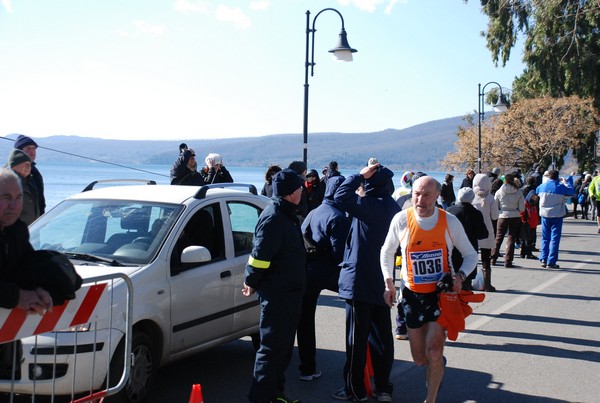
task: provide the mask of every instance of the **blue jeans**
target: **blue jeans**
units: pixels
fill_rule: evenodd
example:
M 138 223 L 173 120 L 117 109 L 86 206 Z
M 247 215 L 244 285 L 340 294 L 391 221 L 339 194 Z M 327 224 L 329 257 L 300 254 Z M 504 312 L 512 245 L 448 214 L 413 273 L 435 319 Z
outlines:
M 541 261 L 545 261 L 549 264 L 554 265 L 558 260 L 559 245 L 562 232 L 563 217 L 559 217 L 551 218 L 541 217 L 542 227 L 542 238 L 539 259 Z

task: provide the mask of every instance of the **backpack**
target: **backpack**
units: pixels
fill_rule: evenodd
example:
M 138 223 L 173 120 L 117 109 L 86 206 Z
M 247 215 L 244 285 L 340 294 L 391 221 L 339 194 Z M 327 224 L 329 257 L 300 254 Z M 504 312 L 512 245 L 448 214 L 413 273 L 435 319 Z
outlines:
M 307 257 L 312 257 L 328 252 L 330 248 L 326 247 L 322 247 L 317 244 L 314 240 L 312 236 L 312 231 L 310 226 L 310 222 L 312 218 L 312 210 L 307 216 L 305 220 L 306 227 L 302 234 L 303 236 L 304 244 L 306 251 Z
M 33 289 L 37 287 L 41 287 L 50 293 L 53 301 L 53 305 L 61 305 L 67 300 L 75 299 L 75 293 L 82 285 L 82 279 L 69 259 L 65 254 L 52 250 L 35 250 L 32 255 L 27 258 L 26 263 L 20 272 L 16 283 L 23 289 Z
M 583 187 L 583 184 L 580 191 L 580 192 L 578 195 L 578 203 L 581 205 L 583 205 L 587 203 L 588 201 L 588 194 L 589 190 L 588 186 Z

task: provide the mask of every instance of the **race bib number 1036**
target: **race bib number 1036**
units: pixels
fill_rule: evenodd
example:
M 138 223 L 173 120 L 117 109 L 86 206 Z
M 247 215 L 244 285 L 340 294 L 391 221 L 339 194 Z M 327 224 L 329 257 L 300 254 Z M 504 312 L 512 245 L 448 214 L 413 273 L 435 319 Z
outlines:
M 415 284 L 420 284 L 437 283 L 442 276 L 443 272 L 443 252 L 442 248 L 437 250 L 410 252 L 410 257 L 412 265 L 411 269 L 413 276 L 413 280 Z

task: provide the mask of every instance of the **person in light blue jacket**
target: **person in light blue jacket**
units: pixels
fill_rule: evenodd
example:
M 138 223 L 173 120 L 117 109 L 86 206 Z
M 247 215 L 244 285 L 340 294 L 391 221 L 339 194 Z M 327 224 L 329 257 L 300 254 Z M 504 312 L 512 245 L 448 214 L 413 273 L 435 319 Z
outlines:
M 539 205 L 539 212 L 542 223 L 542 239 L 539 258 L 542 267 L 559 268 L 557 263 L 559 247 L 562 230 L 563 219 L 566 214 L 566 201 L 569 197 L 573 196 L 575 192 L 573 187 L 559 182 L 559 172 L 555 170 L 548 171 L 549 180 L 537 187 L 536 192 L 540 196 Z

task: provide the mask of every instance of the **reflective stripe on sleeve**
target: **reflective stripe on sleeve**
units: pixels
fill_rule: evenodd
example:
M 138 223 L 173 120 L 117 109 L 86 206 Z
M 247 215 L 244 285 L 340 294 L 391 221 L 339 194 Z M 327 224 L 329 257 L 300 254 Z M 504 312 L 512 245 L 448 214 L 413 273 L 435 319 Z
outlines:
M 248 262 L 248 264 L 258 269 L 268 269 L 270 266 L 271 261 L 265 261 L 256 259 L 251 256 L 250 255 Z

